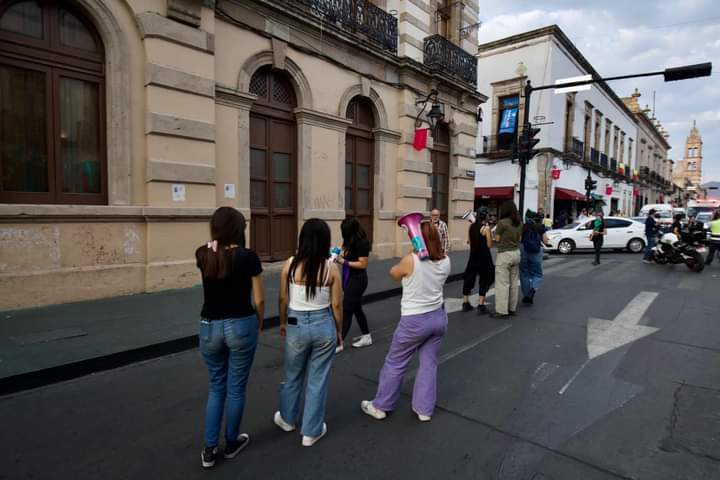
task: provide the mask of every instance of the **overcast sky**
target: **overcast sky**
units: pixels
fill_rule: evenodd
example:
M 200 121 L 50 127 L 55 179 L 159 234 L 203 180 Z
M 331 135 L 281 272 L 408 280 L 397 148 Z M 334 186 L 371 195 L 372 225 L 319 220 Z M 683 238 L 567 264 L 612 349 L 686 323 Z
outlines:
M 605 0 L 601 1 L 553 0 L 480 0 L 480 19 L 483 23 L 479 31 L 479 41 L 483 43 L 551 24 L 558 24 L 600 74 L 606 76 L 661 70 L 667 67 L 712 61 L 714 69 L 712 77 L 667 83 L 660 77 L 612 82 L 611 86 L 620 97 L 629 96 L 636 86 L 642 92 L 641 105 L 649 104 L 652 109 L 652 91 L 656 91 L 656 115 L 670 134 L 670 159 L 681 160 L 684 153 L 684 143 L 695 118 L 703 140 L 703 181 L 720 180 L 720 69 L 720 11 L 717 0 Z

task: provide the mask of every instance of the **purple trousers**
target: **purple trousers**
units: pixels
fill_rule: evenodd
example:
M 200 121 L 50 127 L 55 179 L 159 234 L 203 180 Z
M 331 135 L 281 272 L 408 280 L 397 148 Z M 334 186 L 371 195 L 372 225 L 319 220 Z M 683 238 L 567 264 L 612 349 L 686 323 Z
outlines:
M 375 407 L 384 411 L 389 411 L 393 410 L 400 394 L 403 381 L 409 362 L 413 354 L 417 351 L 419 358 L 419 367 L 415 380 L 412 401 L 412 406 L 415 412 L 423 415 L 432 416 L 436 402 L 437 390 L 437 375 L 438 353 L 441 341 L 447 330 L 447 314 L 442 306 L 436 310 L 422 314 L 402 316 L 394 335 L 390 348 L 380 373 L 378 389 L 375 398 L 372 402 Z

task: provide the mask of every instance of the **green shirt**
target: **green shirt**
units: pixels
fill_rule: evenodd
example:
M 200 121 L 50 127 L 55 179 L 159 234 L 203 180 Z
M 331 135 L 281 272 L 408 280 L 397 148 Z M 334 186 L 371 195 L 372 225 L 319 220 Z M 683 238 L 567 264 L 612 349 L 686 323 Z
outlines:
M 495 235 L 501 237 L 497 245 L 497 252 L 500 253 L 502 252 L 518 250 L 522 234 L 522 224 L 514 226 L 511 219 L 505 218 L 498 222 Z

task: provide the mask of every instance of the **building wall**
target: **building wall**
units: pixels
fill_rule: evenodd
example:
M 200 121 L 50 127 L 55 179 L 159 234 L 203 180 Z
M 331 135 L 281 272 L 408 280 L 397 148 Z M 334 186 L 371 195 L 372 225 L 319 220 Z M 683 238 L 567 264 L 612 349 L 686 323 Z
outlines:
M 233 206 L 250 218 L 249 147 L 249 116 L 255 99 L 247 86 L 253 73 L 267 64 L 286 72 L 296 92 L 298 227 L 308 218 L 319 217 L 330 223 L 334 243 L 341 243 L 339 224 L 345 216 L 345 138 L 350 121 L 345 118 L 346 105 L 357 95 L 371 100 L 375 117 L 375 169 L 373 177 L 374 257 L 385 258 L 406 253 L 410 242 L 396 223 L 398 217 L 412 210 L 430 213 L 430 149 L 416 150 L 412 146 L 419 100 L 436 87 L 450 133 L 449 226 L 453 249 L 465 248 L 466 223 L 459 216 L 472 206 L 477 106 L 483 96 L 443 74 L 434 76 L 421 64 L 403 64 L 398 56 L 379 54 L 366 45 L 353 45 L 353 37 L 338 38 L 272 12 L 270 4 L 220 0 L 216 5 L 240 23 L 215 13 L 208 1 L 149 0 L 77 0 L 101 33 L 106 50 L 108 114 L 107 119 L 109 202 L 104 206 L 0 204 L 0 310 L 191 286 L 200 282 L 194 259 L 195 249 L 209 238 L 207 220 L 217 206 Z M 423 0 L 400 2 L 388 0 L 388 9 L 397 9 L 401 20 L 399 56 L 408 55 L 422 63 L 422 50 L 414 51 L 402 29 L 418 37 L 430 31 L 416 26 L 432 17 L 431 5 Z M 190 8 L 198 24 L 180 23 L 176 7 Z M 226 196 L 225 185 L 235 185 L 235 198 Z M 172 195 L 176 185 L 184 187 L 184 196 Z M 471 2 L 470 10 L 477 12 L 477 2 Z

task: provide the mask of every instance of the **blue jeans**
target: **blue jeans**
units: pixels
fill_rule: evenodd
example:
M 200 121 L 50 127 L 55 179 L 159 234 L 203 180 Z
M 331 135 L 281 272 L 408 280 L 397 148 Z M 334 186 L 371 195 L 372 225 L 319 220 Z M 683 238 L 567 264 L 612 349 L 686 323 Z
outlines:
M 315 311 L 299 312 L 289 309 L 284 361 L 284 380 L 280 389 L 280 412 L 284 421 L 292 425 L 297 423 L 304 381 L 307 376 L 307 385 L 305 389 L 305 401 L 301 432 L 303 436 L 318 437 L 321 433 L 325 415 L 329 375 L 335 353 L 337 338 L 335 322 L 330 308 Z M 297 325 L 290 325 L 293 318 L 297 320 Z
M 644 260 L 650 260 L 652 256 L 652 250 L 657 244 L 657 236 L 655 235 L 648 235 L 647 238 L 647 244 L 644 255 Z
M 522 292 L 524 297 L 529 297 L 533 290 L 538 290 L 543 277 L 543 252 L 542 250 L 536 253 L 527 253 L 525 249 L 521 249 L 520 278 Z
M 258 323 L 256 315 L 248 317 L 208 321 L 202 320 L 200 324 L 200 350 L 209 372 L 209 389 L 205 420 L 205 445 L 211 447 L 217 446 L 225 403 L 227 397 L 226 431 L 225 433 L 226 441 L 237 441 L 245 403 L 247 381 L 258 342 Z

